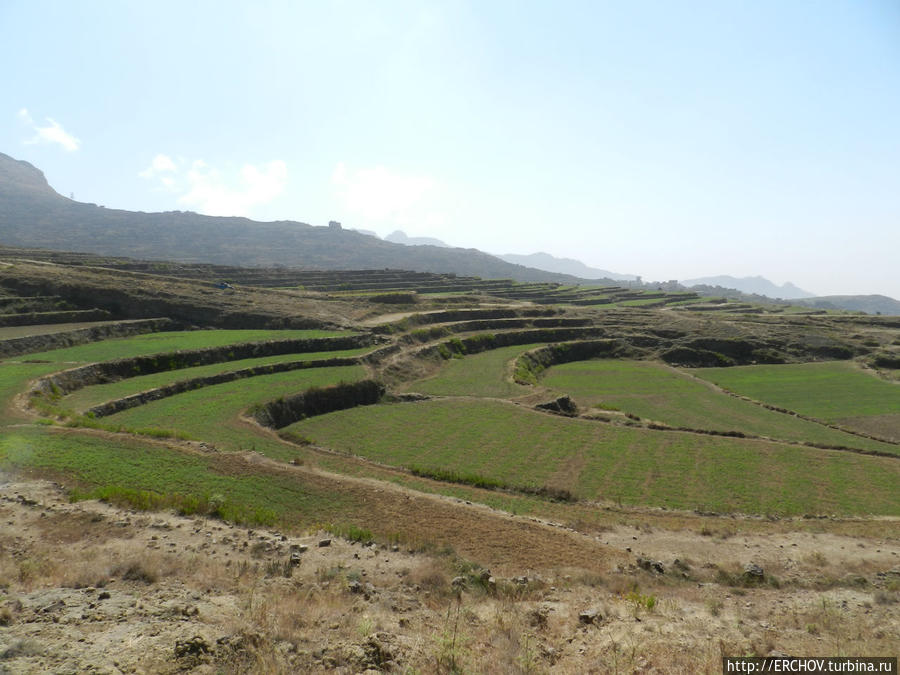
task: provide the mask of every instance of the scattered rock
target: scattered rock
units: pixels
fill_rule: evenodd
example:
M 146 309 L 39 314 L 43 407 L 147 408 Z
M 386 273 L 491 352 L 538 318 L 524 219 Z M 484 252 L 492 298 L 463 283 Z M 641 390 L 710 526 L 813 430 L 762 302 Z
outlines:
M 186 640 L 177 640 L 175 644 L 175 658 L 194 657 L 211 654 L 211 646 L 200 636 L 195 636 Z
M 323 539 L 318 542 L 318 547 L 327 547 L 331 545 L 331 539 Z
M 528 612 L 528 617 L 529 623 L 533 628 L 543 629 L 547 627 L 548 618 L 551 608 L 545 605 L 543 605 L 534 608 Z
M 265 639 L 261 634 L 257 633 L 240 632 L 232 635 L 223 636 L 217 640 L 217 646 L 222 649 L 237 655 L 244 654 L 249 650 L 257 648 L 264 643 Z
M 377 670 L 391 670 L 393 665 L 393 645 L 396 641 L 395 636 L 384 632 L 379 632 L 368 636 L 364 645 L 363 649 L 365 656 L 365 666 L 373 667 Z
M 568 416 L 573 416 L 577 415 L 578 410 L 576 405 L 569 396 L 565 395 L 558 398 L 552 401 L 536 405 L 535 408 L 542 410 Z
M 642 557 L 638 557 L 637 563 L 638 567 L 645 570 L 655 572 L 659 574 L 665 574 L 665 569 L 663 563 L 660 561 L 655 561 Z
M 48 605 L 43 607 L 38 610 L 41 613 L 50 613 L 58 611 L 66 607 L 66 605 L 64 601 L 60 599 Z
M 765 578 L 765 573 L 762 567 L 754 563 L 748 563 L 744 569 L 743 577 L 747 582 L 756 583 L 762 582 Z
M 599 623 L 602 619 L 602 615 L 599 609 L 593 608 L 581 612 L 579 615 L 579 623 L 589 625 Z

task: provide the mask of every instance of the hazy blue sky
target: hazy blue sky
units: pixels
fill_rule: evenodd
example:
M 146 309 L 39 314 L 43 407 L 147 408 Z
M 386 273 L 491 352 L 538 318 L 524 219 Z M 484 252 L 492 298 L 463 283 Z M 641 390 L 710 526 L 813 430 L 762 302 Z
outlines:
M 136 210 L 185 210 L 323 225 L 330 219 L 385 235 L 395 229 L 497 253 L 542 251 L 648 279 L 761 274 L 779 283 L 789 280 L 816 293 L 884 293 L 900 299 L 900 4 L 897 0 L 648 2 L 486 0 L 460 1 L 171 2 L 0 0 L 0 151 L 39 166 L 57 191 L 83 201 Z

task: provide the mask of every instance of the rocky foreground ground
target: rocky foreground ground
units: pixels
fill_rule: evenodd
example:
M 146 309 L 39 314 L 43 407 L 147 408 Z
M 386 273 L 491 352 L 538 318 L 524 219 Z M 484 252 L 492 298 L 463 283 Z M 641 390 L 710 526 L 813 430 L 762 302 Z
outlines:
M 895 539 L 851 537 L 809 532 L 743 536 L 740 532 L 694 532 L 615 526 L 594 536 L 627 556 L 601 575 L 572 569 L 530 570 L 503 577 L 441 551 L 414 551 L 394 543 L 349 542 L 324 532 L 279 532 L 235 526 L 216 520 L 130 511 L 94 501 L 70 503 L 66 492 L 53 482 L 7 478 L 0 488 L 0 673 L 244 673 L 316 672 L 655 673 L 721 672 L 720 656 L 758 654 L 893 656 L 900 653 L 900 553 Z

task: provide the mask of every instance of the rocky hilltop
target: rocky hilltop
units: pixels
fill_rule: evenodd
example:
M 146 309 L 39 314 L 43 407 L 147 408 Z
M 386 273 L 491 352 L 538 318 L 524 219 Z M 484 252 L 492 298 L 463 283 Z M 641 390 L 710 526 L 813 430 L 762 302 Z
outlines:
M 578 282 L 577 278 L 509 263 L 477 250 L 434 246 L 410 247 L 382 240 L 332 224 L 321 228 L 297 221 L 259 222 L 244 218 L 206 216 L 191 212 L 148 213 L 106 208 L 65 198 L 52 189 L 41 172 L 32 165 L 0 153 L 0 243 L 13 246 L 74 250 L 95 254 L 247 266 L 281 266 L 310 269 L 395 269 L 531 281 Z

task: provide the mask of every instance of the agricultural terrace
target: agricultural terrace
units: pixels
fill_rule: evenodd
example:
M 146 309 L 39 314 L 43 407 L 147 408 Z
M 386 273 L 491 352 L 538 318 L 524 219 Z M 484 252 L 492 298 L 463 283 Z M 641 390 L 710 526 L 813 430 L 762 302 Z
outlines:
M 352 334 L 340 331 L 305 330 L 200 330 L 194 331 L 165 332 L 111 339 L 0 360 L 0 425 L 23 420 L 22 414 L 14 409 L 11 403 L 12 397 L 25 391 L 31 380 L 56 372 L 81 365 L 115 359 L 150 355 L 181 350 L 198 349 L 267 340 L 284 339 L 302 339 L 342 336 Z
M 97 327 L 107 325 L 115 325 L 123 322 L 118 321 L 93 321 L 89 322 L 61 323 L 36 325 L 10 326 L 0 326 L 0 340 L 6 340 L 18 338 L 51 334 Z
M 770 410 L 715 389 L 692 375 L 704 375 L 704 370 L 681 371 L 657 362 L 607 359 L 567 363 L 551 367 L 542 374 L 541 383 L 559 392 L 570 395 L 580 407 L 629 413 L 650 421 L 672 426 L 723 432 L 734 431 L 752 435 L 799 442 L 810 442 L 900 454 L 900 446 L 880 442 L 835 430 L 814 422 Z
M 354 349 L 323 352 L 297 353 L 284 354 L 266 357 L 235 360 L 194 367 L 137 376 L 115 382 L 93 385 L 77 390 L 61 399 L 61 406 L 81 412 L 99 404 L 177 382 L 251 368 L 275 364 L 299 362 L 309 362 L 337 358 L 350 358 L 359 356 L 371 351 L 373 347 L 362 347 Z
M 728 368 L 713 368 L 698 370 L 697 375 L 739 394 L 812 417 L 875 433 L 879 431 L 889 437 L 900 439 L 900 388 L 895 383 L 887 382 L 849 362 L 826 362 L 820 363 L 777 365 L 759 365 Z
M 406 384 L 403 389 L 438 396 L 468 396 L 510 398 L 530 393 L 530 388 L 512 382 L 513 369 L 516 358 L 528 350 L 541 346 L 540 343 L 499 348 L 460 358 L 454 358 L 444 363 L 436 375 Z
M 288 517 L 306 523 L 321 522 L 323 518 L 348 517 L 362 505 L 334 492 L 285 475 L 259 469 L 254 472 L 235 470 L 235 464 L 220 454 L 190 454 L 136 437 L 99 435 L 81 430 L 45 428 L 19 428 L 4 434 L 0 442 L 0 460 L 4 465 L 69 476 L 87 491 L 86 495 L 117 497 L 130 496 L 136 506 L 160 508 L 175 507 L 187 512 L 218 509 L 218 514 L 238 522 L 272 525 Z
M 581 498 L 688 509 L 792 515 L 813 512 L 856 514 L 873 513 L 900 515 L 896 489 L 900 476 L 900 463 L 892 459 L 771 442 L 632 428 L 544 414 L 502 401 L 451 399 L 371 406 L 340 411 L 298 422 L 285 429 L 322 445 L 392 465 L 486 479 L 508 487 L 545 487 L 568 489 Z
M 305 339 L 346 336 L 354 334 L 345 331 L 303 330 L 197 330 L 151 333 L 123 338 L 116 338 L 24 356 L 17 360 L 33 361 L 44 360 L 70 364 L 89 363 L 184 350 L 191 350 L 270 340 Z
M 292 371 L 247 378 L 194 390 L 156 401 L 103 418 L 101 424 L 130 430 L 150 429 L 171 430 L 191 438 L 210 442 L 222 450 L 233 451 L 253 449 L 272 454 L 282 459 L 296 455 L 289 446 L 261 432 L 259 428 L 240 419 L 240 414 L 252 406 L 301 392 L 312 387 L 320 387 L 363 379 L 366 371 L 360 366 L 341 366 Z

